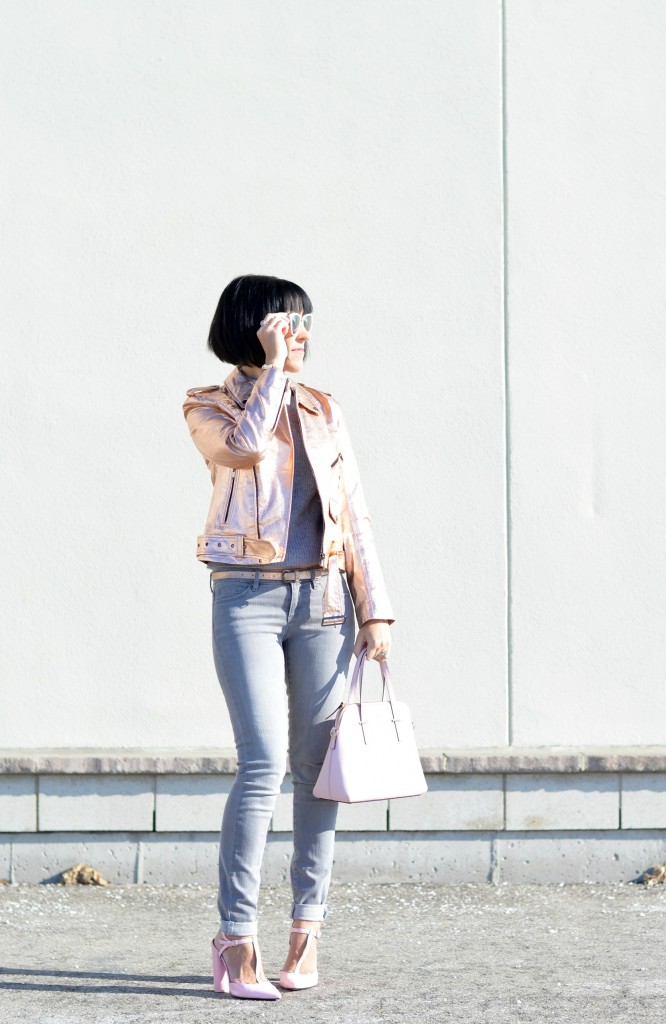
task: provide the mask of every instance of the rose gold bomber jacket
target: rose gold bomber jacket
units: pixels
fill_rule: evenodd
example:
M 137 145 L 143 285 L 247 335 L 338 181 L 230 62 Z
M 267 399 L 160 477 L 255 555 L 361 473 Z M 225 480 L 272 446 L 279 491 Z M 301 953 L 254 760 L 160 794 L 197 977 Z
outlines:
M 246 566 L 284 561 L 288 536 L 293 470 L 293 445 L 288 417 L 281 415 L 290 386 L 295 390 L 305 449 L 310 459 L 324 513 L 324 530 L 320 565 L 329 569 L 324 598 L 324 623 L 344 622 L 344 598 L 339 570 L 345 570 L 359 626 L 369 619 L 394 620 L 372 534 L 370 521 L 356 461 L 338 402 L 329 394 L 294 381 L 278 368 L 270 365 L 253 381 L 235 367 L 222 384 L 189 389 L 182 409 L 192 438 L 208 465 L 214 489 L 203 534 L 197 538 L 197 558 L 202 561 L 222 561 Z

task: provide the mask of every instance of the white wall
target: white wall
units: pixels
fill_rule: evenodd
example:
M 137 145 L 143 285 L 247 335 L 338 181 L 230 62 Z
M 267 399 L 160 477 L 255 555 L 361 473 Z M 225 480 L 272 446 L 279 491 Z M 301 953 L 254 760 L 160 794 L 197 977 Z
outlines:
M 658 0 L 446 0 L 340 2 L 172 0 L 4 0 L 0 8 L 5 73 L 3 219 L 2 646 L 3 715 L 0 742 L 9 746 L 229 746 L 233 741 L 211 658 L 209 577 L 194 555 L 211 494 L 206 466 L 189 438 L 181 407 L 186 388 L 221 381 L 229 370 L 204 349 L 208 326 L 223 285 L 239 273 L 272 273 L 299 281 L 313 297 L 318 322 L 303 380 L 334 392 L 346 411 L 397 616 L 391 665 L 396 686 L 413 709 L 420 747 L 664 742 L 664 612 L 664 255 L 666 144 L 663 113 L 666 7 Z
M 544 742 L 661 743 L 666 735 L 666 555 L 664 525 L 666 494 L 664 387 L 666 383 L 665 327 L 666 125 L 664 121 L 666 6 L 658 1 L 533 3 L 513 0 L 507 6 L 508 345 L 514 741 Z

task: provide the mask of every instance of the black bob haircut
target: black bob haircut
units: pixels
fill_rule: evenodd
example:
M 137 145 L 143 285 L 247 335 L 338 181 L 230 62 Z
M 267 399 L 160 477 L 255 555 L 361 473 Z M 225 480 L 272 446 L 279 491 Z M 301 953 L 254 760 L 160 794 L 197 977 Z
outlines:
M 282 311 L 308 313 L 313 311 L 312 303 L 306 292 L 293 282 L 266 275 L 242 275 L 232 280 L 222 292 L 210 327 L 207 346 L 219 360 L 239 366 L 246 365 L 261 367 L 266 361 L 266 355 L 257 335 L 261 320 L 269 313 Z M 308 355 L 308 342 L 304 347 L 304 360 Z

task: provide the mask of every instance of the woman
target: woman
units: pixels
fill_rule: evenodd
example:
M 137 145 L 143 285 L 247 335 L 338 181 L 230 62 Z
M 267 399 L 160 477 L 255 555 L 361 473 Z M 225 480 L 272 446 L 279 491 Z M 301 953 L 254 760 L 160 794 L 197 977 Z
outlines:
M 379 660 L 388 657 L 393 616 L 375 549 L 357 465 L 337 402 L 327 393 L 293 381 L 307 355 L 312 327 L 312 303 L 304 290 L 292 282 L 261 275 L 246 275 L 232 280 L 222 293 L 209 331 L 208 346 L 221 361 L 235 365 L 223 384 L 189 390 L 183 408 L 190 434 L 212 473 L 213 493 L 204 532 L 198 539 L 197 555 L 211 570 L 213 654 L 217 675 L 229 712 L 237 750 L 238 770 L 223 813 L 219 857 L 219 932 L 212 941 L 214 988 L 242 998 L 280 999 L 280 992 L 264 975 L 257 938 L 257 907 L 261 866 L 269 824 L 289 756 L 293 784 L 292 933 L 279 984 L 285 988 L 305 988 L 317 984 L 316 942 L 327 913 L 326 901 L 331 874 L 338 803 L 313 797 L 312 791 L 328 747 L 332 717 L 342 699 L 352 653 Z M 359 627 L 354 639 L 354 613 Z

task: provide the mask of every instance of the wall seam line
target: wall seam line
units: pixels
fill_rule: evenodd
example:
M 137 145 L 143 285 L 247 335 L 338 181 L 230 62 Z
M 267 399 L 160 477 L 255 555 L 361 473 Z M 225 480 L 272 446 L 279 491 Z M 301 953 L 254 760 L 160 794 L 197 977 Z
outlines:
M 510 747 L 514 741 L 512 657 L 512 590 L 511 583 L 512 575 L 510 463 L 509 368 L 508 349 L 509 339 L 508 282 L 508 232 L 507 221 L 508 199 L 507 159 L 506 60 L 506 0 L 500 0 L 500 81 L 501 103 L 501 160 L 502 208 L 501 212 L 502 236 L 502 343 L 504 406 L 504 446 L 505 528 L 506 604 L 505 608 L 506 652 L 506 742 Z

